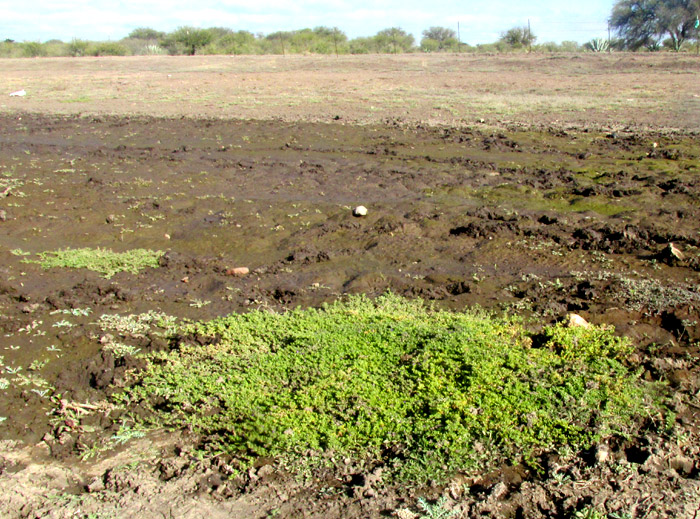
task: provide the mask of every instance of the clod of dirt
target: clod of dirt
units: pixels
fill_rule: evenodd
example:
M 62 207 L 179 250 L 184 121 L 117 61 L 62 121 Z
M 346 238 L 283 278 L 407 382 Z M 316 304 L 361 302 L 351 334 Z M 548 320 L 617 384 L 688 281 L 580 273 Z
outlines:
M 692 473 L 694 469 L 694 462 L 692 459 L 685 456 L 679 455 L 670 460 L 670 464 L 673 469 L 679 474 L 688 478 Z

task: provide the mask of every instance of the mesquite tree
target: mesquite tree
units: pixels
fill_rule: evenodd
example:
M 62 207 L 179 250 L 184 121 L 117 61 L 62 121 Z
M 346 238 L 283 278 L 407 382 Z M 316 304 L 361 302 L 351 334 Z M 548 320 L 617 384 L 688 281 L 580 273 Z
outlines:
M 628 48 L 634 50 L 644 47 L 651 49 L 659 48 L 660 41 L 668 34 L 674 50 L 678 51 L 686 40 L 698 37 L 698 31 L 695 26 L 700 12 L 700 0 L 618 0 L 614 5 L 610 21 L 612 27 L 616 29 Z

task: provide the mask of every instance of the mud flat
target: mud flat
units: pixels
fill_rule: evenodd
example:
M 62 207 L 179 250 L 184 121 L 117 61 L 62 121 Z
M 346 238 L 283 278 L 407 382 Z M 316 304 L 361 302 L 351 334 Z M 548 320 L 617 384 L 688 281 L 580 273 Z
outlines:
M 578 115 L 564 124 L 550 122 L 553 112 L 531 124 L 523 111 L 507 123 L 454 120 L 425 123 L 418 110 L 405 118 L 370 117 L 351 125 L 354 105 L 325 122 L 312 104 L 302 99 L 305 116 L 290 112 L 282 119 L 247 120 L 168 113 L 107 114 L 108 101 L 91 106 L 83 114 L 61 113 L 63 104 L 8 108 L 0 117 L 0 365 L 1 512 L 8 517 L 236 517 L 430 517 L 439 510 L 454 510 L 454 517 L 696 517 L 700 508 L 699 310 L 700 306 L 700 147 L 691 117 L 663 119 L 656 129 L 644 115 L 613 128 L 611 107 L 599 109 L 589 125 Z M 140 409 L 119 409 L 113 398 L 145 366 L 144 355 L 172 351 L 197 338 L 167 333 L 176 320 L 204 321 L 232 313 L 317 307 L 358 293 L 376 297 L 389 292 L 457 312 L 477 306 L 518 316 L 535 339 L 544 327 L 576 313 L 594 325 L 610 325 L 634 347 L 621 363 L 642 381 L 658 383 L 664 396 L 663 421 L 651 415 L 629 435 L 611 434 L 581 452 L 539 452 L 538 467 L 517 463 L 414 486 L 383 483 L 381 467 L 352 464 L 300 475 L 272 458 L 261 460 L 243 473 L 233 475 L 224 457 L 197 454 L 201 439 L 191 430 L 138 429 Z M 146 264 L 131 271 L 95 269 L 94 263 L 48 267 L 61 250 L 99 249 L 129 254 L 126 265 Z M 685 58 L 683 68 L 653 58 L 648 67 L 670 70 L 671 81 L 697 73 L 697 63 Z M 352 216 L 358 204 L 368 208 L 365 217 Z M 407 64 L 397 58 L 393 72 L 400 75 Z M 505 67 L 504 57 L 481 66 Z M 684 90 L 692 109 L 693 91 Z M 139 249 L 154 255 L 137 259 Z M 242 60 L 250 68 L 263 62 Z M 637 57 L 629 67 L 643 67 Z

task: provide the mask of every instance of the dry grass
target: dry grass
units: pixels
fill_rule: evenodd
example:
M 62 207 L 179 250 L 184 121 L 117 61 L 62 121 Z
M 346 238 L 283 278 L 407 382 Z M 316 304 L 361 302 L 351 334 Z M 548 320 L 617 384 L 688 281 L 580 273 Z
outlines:
M 239 118 L 329 121 L 338 115 L 345 122 L 371 123 L 393 118 L 437 124 L 471 123 L 482 118 L 491 123 L 515 122 L 569 125 L 634 125 L 691 129 L 700 129 L 700 59 L 692 55 L 650 54 L 574 55 L 524 55 L 473 56 L 469 55 L 331 56 L 209 56 L 193 57 L 57 58 L 1 60 L 0 90 L 3 94 L 0 110 L 63 113 L 102 113 Z M 28 91 L 26 98 L 6 98 L 6 93 L 22 88 Z

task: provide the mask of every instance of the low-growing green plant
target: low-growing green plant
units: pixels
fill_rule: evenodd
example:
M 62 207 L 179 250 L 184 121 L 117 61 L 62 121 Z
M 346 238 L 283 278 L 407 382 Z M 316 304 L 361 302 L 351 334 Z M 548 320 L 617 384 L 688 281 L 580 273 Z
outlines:
M 418 505 L 424 513 L 422 516 L 423 519 L 449 519 L 457 514 L 457 510 L 447 510 L 446 505 L 447 500 L 443 495 L 435 504 L 431 504 L 423 498 L 418 498 Z
M 135 438 L 141 438 L 145 436 L 145 431 L 133 428 L 127 425 L 122 424 L 119 429 L 110 439 L 111 442 L 117 445 L 122 445 Z
M 313 451 L 324 459 L 349 457 L 359 463 L 385 466 L 396 478 L 418 484 L 458 472 L 482 469 L 497 463 L 527 463 L 536 468 L 538 452 L 589 446 L 603 434 L 631 434 L 643 418 L 659 414 L 657 390 L 626 369 L 620 360 L 629 350 L 629 342 L 614 335 L 611 329 L 548 327 L 536 344 L 515 318 L 492 316 L 478 310 L 457 313 L 435 310 L 388 293 L 375 301 L 358 296 L 317 309 L 293 310 L 283 314 L 259 311 L 181 326 L 179 348 L 147 355 L 148 365 L 117 398 L 120 402 L 152 410 L 145 423 L 176 428 L 189 427 L 202 436 L 205 452 L 229 454 L 244 468 L 259 456 L 306 460 Z
M 106 351 L 110 351 L 117 358 L 123 358 L 127 356 L 133 356 L 139 353 L 140 349 L 135 346 L 112 341 L 104 345 L 103 349 Z
M 573 519 L 604 519 L 607 517 L 603 514 L 597 510 L 593 507 L 589 506 L 575 512 L 572 516 Z
M 157 335 L 168 336 L 172 335 L 177 329 L 177 319 L 164 313 L 151 310 L 149 312 L 138 314 L 121 315 L 117 314 L 105 314 L 101 315 L 97 323 L 103 330 L 112 330 L 117 332 L 122 335 L 142 335 L 150 331 Z M 156 330 L 157 327 L 163 331 Z
M 640 279 L 620 278 L 626 305 L 630 309 L 638 311 L 649 311 L 653 313 L 659 313 L 668 308 L 672 308 L 683 305 L 700 305 L 700 293 L 690 290 L 690 287 L 678 284 L 664 285 L 655 279 Z
M 134 249 L 123 252 L 114 252 L 108 249 L 96 248 L 97 249 L 83 248 L 79 249 L 68 249 L 38 253 L 40 260 L 22 260 L 27 263 L 38 263 L 45 269 L 58 267 L 75 268 L 84 268 L 101 273 L 105 278 L 109 278 L 120 272 L 127 272 L 135 274 L 146 268 L 155 268 L 159 266 L 159 260 L 163 252 L 144 249 Z

